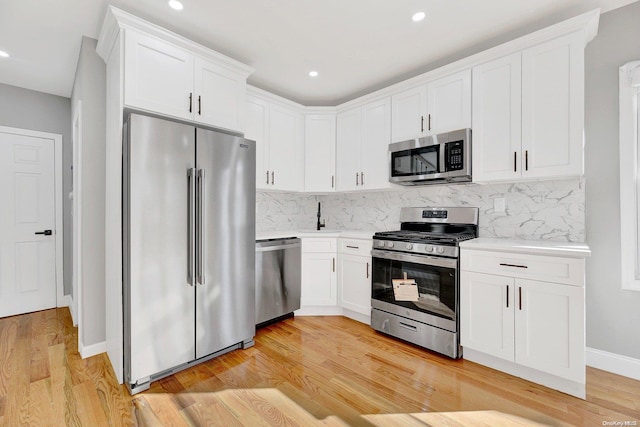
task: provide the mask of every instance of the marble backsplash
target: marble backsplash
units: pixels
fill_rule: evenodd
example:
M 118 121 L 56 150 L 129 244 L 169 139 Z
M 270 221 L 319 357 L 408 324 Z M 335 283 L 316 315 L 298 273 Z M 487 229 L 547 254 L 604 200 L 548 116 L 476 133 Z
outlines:
M 497 237 L 557 241 L 585 242 L 585 199 L 584 182 L 578 179 L 480 185 L 470 184 L 404 187 L 386 191 L 332 194 L 328 195 L 306 195 L 287 193 L 257 192 L 257 231 L 264 231 L 315 228 L 318 201 L 322 203 L 322 215 L 328 229 L 373 230 L 393 230 L 399 228 L 399 211 L 402 206 L 429 206 L 436 207 L 459 206 L 479 207 L 479 236 L 484 237 Z M 494 202 L 495 198 L 505 198 L 505 212 L 494 212 Z

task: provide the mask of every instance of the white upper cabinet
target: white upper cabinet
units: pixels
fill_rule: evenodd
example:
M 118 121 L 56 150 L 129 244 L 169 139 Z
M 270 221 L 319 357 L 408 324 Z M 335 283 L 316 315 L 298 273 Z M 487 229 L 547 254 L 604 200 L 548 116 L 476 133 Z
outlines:
M 342 191 L 377 189 L 389 188 L 390 184 L 388 180 L 388 145 L 390 141 L 390 125 L 391 103 L 389 97 L 342 112 L 337 115 L 337 190 Z
M 302 191 L 304 187 L 304 173 L 303 169 L 304 157 L 304 121 L 302 113 L 295 108 L 286 106 L 276 102 L 272 102 L 260 96 L 247 95 L 245 110 L 246 118 L 246 138 L 256 141 L 256 188 L 289 191 Z
M 305 192 L 330 192 L 335 191 L 336 145 L 336 117 L 335 113 L 305 114 Z
M 464 70 L 399 93 L 392 96 L 392 141 L 396 142 L 459 129 L 471 127 L 471 70 Z
M 124 86 L 124 105 L 182 119 L 191 120 L 216 127 L 240 132 L 244 130 L 243 118 L 246 90 L 246 79 L 249 73 L 229 66 L 213 56 L 209 58 L 157 37 L 127 28 L 125 35 Z
M 428 103 L 426 123 L 426 132 L 429 134 L 436 134 L 449 131 L 471 127 L 471 70 L 465 70 L 428 83 L 427 88 L 427 97 Z
M 522 54 L 522 148 L 524 152 L 524 164 L 523 176 L 530 178 L 573 176 L 583 175 L 584 86 L 584 34 L 578 32 L 524 50 Z
M 473 68 L 473 95 L 472 146 L 473 180 L 478 182 L 505 179 L 516 179 L 520 177 L 521 167 L 520 157 L 521 145 L 521 53 L 516 53 Z
M 579 176 L 583 174 L 584 87 L 584 36 L 579 33 L 573 33 L 473 68 L 473 178 L 474 182 Z

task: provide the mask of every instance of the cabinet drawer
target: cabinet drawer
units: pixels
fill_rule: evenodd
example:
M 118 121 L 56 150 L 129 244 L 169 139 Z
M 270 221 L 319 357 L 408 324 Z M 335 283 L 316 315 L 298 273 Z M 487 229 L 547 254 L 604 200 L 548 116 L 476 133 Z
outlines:
M 321 253 L 336 252 L 336 238 L 316 238 L 313 237 L 309 238 L 302 238 L 302 253 Z
M 367 240 L 353 239 L 339 239 L 338 242 L 339 248 L 339 252 L 343 254 L 351 254 L 356 255 L 365 256 L 369 257 L 371 255 L 372 245 L 372 240 L 368 239 Z
M 498 275 L 579 286 L 584 286 L 584 259 L 508 253 L 463 249 L 461 251 L 461 270 L 479 272 Z

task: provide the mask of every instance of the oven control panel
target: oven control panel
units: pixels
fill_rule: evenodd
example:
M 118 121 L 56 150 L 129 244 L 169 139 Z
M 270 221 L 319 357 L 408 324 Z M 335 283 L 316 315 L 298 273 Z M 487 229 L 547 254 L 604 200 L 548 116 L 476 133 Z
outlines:
M 457 258 L 459 253 L 459 248 L 456 246 L 448 246 L 433 244 L 428 244 L 407 242 L 378 239 L 374 238 L 373 241 L 373 248 L 375 249 L 409 253 L 421 255 L 428 255 Z

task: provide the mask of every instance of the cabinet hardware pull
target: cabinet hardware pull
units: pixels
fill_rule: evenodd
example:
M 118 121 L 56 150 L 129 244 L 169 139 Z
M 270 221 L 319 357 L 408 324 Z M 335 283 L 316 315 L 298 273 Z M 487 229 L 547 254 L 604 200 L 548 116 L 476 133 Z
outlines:
M 266 184 L 269 184 L 269 172 L 267 169 L 266 174 Z
M 517 172 L 517 152 L 514 152 L 514 172 Z
M 331 181 L 331 188 L 334 188 L 334 177 L 332 174 Z
M 528 150 L 525 150 L 525 171 L 528 171 Z
M 355 249 L 359 249 L 360 248 L 356 246 L 346 245 L 347 248 Z
M 198 99 L 198 115 L 201 115 L 201 97 L 199 94 Z
M 432 115 L 428 114 L 428 130 L 431 131 L 431 116 Z
M 506 308 L 509 308 L 509 285 L 507 285 L 506 288 Z
M 271 184 L 274 185 L 275 185 L 275 178 L 274 171 L 271 171 Z
M 504 263 L 501 263 L 498 265 L 503 266 L 509 267 L 524 268 L 528 268 L 528 266 L 524 265 L 520 265 Z
M 358 179 L 359 175 L 356 171 L 355 177 L 356 175 L 356 186 L 360 185 L 359 184 Z
M 403 322 L 398 322 L 399 326 L 415 331 L 417 331 L 417 327 Z
M 192 110 L 192 99 L 193 95 L 191 91 L 190 93 L 189 96 L 189 111 L 191 114 Z
M 335 272 L 335 258 L 336 257 L 332 258 L 332 271 Z
M 48 229 L 40 232 L 35 232 L 34 235 L 43 235 L 48 236 L 52 235 L 52 230 Z
M 519 287 L 519 310 L 522 310 L 522 289 L 523 288 Z
M 364 185 L 364 174 L 362 171 L 360 174 L 360 179 L 361 185 Z
M 369 264 L 367 261 L 366 266 L 366 277 L 368 280 L 369 276 Z
M 425 132 L 424 131 L 424 116 L 421 116 L 421 133 Z

